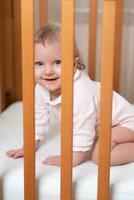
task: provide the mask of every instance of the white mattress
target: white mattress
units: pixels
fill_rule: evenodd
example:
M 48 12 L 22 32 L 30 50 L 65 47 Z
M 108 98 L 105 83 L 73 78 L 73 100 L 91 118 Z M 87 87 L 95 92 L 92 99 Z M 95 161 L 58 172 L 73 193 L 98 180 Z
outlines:
M 13 160 L 5 156 L 5 151 L 14 148 L 12 149 L 20 148 L 23 143 L 22 138 L 22 103 L 18 102 L 13 104 L 4 112 L 0 116 L 0 200 L 24 200 L 23 183 L 23 159 Z M 41 164 L 41 160 L 48 155 L 56 155 L 60 150 L 60 139 L 58 133 L 58 127 L 52 127 L 51 131 L 48 135 L 44 143 L 40 148 L 36 154 L 36 170 L 37 192 L 37 200 L 60 200 L 60 168 L 51 166 L 45 166 Z M 90 161 L 84 163 L 73 169 L 73 186 L 74 196 L 73 200 L 96 200 L 97 186 L 97 166 Z M 111 200 L 134 200 L 134 187 L 133 189 L 134 181 L 134 162 L 123 166 L 111 167 Z M 57 130 L 57 133 L 54 131 Z

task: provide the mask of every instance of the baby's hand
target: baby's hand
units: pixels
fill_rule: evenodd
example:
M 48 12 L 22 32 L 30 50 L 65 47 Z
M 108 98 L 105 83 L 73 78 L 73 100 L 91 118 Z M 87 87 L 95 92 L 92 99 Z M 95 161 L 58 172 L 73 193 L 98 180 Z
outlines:
M 44 160 L 41 162 L 46 165 L 60 166 L 61 164 L 61 156 L 50 156 L 48 157 Z
M 8 157 L 16 159 L 24 156 L 24 151 L 21 147 L 21 149 L 14 150 L 10 150 L 6 152 L 6 154 Z
M 84 152 L 73 152 L 73 165 L 72 163 L 73 167 L 74 167 L 84 162 L 89 159 L 90 152 L 88 151 Z M 48 165 L 60 166 L 61 164 L 61 156 L 51 156 L 47 157 L 44 161 L 43 159 L 42 163 Z
M 15 159 L 19 158 L 24 157 L 24 149 L 22 148 L 15 150 L 10 150 L 6 152 L 6 155 L 11 158 Z M 40 141 L 38 140 L 36 140 L 35 143 L 35 150 L 37 150 L 39 146 Z

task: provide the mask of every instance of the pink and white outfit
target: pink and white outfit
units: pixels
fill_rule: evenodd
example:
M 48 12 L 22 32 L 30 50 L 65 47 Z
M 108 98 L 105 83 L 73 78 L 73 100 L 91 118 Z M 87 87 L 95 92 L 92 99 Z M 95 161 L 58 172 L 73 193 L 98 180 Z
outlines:
M 99 118 L 100 100 L 100 83 L 91 80 L 85 71 L 77 70 L 74 76 L 74 95 L 73 102 L 74 100 L 73 117 L 73 151 L 86 151 L 91 150 L 95 137 L 98 133 Z M 55 101 L 50 101 L 50 97 L 49 92 L 46 88 L 41 86 L 37 84 L 35 90 L 35 131 L 36 139 L 42 139 L 45 133 L 49 130 L 50 126 L 50 121 L 51 115 L 58 119 L 59 125 L 61 121 L 61 96 L 54 100 Z M 134 106 L 129 103 L 121 96 L 115 92 L 113 92 L 113 103 L 112 122 L 112 126 L 120 126 L 128 128 L 134 131 Z

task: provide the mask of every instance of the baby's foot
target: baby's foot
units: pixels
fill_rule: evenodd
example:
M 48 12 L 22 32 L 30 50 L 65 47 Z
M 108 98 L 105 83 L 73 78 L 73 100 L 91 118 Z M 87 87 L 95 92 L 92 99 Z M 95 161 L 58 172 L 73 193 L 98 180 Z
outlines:
M 16 150 L 10 150 L 6 152 L 6 155 L 11 158 L 15 158 L 13 159 L 19 158 L 24 156 L 24 150 L 22 149 L 18 149 Z

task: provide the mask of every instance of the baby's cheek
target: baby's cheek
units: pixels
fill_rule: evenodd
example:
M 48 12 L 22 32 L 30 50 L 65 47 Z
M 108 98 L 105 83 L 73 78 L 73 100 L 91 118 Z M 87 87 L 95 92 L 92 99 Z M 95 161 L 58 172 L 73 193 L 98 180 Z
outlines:
M 61 67 L 59 67 L 55 69 L 55 73 L 60 77 L 61 77 Z
M 35 80 L 38 81 L 39 80 L 41 75 L 39 71 L 37 70 L 35 70 Z

